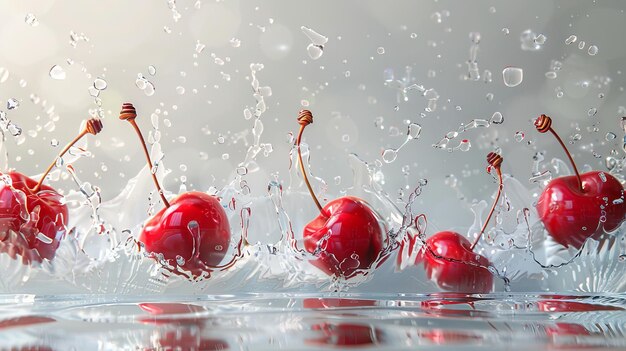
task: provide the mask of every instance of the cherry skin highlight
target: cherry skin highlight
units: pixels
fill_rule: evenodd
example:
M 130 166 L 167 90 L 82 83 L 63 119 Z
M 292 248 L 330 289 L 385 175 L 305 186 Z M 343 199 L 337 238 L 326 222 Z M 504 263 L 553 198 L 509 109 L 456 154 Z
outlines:
M 208 267 L 218 265 L 224 257 L 228 249 L 230 241 L 230 229 L 226 214 L 220 203 L 213 197 L 207 194 L 199 192 L 188 192 L 180 195 L 172 200 L 169 207 L 165 207 L 147 221 L 138 240 L 143 243 L 148 252 L 162 254 L 164 259 L 171 265 L 179 264 L 183 268 L 191 271 L 196 276 Z M 184 258 L 184 264 L 177 263 L 177 258 Z
M 460 234 L 452 231 L 442 231 L 425 240 L 428 248 L 419 253 L 415 263 L 423 262 L 427 277 L 435 282 L 443 290 L 459 292 L 484 293 L 490 292 L 493 287 L 493 276 L 486 268 L 490 264 L 487 258 L 472 251 L 470 241 Z
M 572 246 L 578 249 L 581 248 L 587 238 L 613 231 L 620 227 L 626 216 L 625 192 L 620 182 L 610 174 L 598 171 L 579 174 L 573 159 L 571 155 L 558 135 L 552 128 L 552 119 L 546 115 L 542 115 L 533 122 L 540 133 L 551 132 L 565 151 L 575 171 L 575 175 L 556 178 L 550 181 L 539 197 L 537 204 L 538 214 L 546 229 L 553 239 L 564 246 Z

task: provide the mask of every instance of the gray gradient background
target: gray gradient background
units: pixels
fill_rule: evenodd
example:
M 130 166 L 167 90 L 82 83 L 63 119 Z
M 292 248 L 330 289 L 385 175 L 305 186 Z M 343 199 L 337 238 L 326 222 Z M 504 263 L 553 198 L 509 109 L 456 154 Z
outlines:
M 330 194 L 350 185 L 349 153 L 356 153 L 369 162 L 380 158 L 382 150 L 403 143 L 406 119 L 423 126 L 421 138 L 404 146 L 395 162 L 383 165 L 386 191 L 393 195 L 408 182 L 412 187 L 420 177 L 430 181 L 420 200 L 419 211 L 427 213 L 436 227 L 470 226 L 473 217 L 467 206 L 456 200 L 456 191 L 444 183 L 446 174 L 456 174 L 459 188 L 469 199 L 487 199 L 495 188 L 492 179 L 484 173 L 485 155 L 499 145 L 506 159 L 503 170 L 529 185 L 532 157 L 537 150 L 547 150 L 547 159 L 564 156 L 553 139 L 535 132 L 530 121 L 542 112 L 553 116 L 564 140 L 579 132 L 583 138 L 571 147 L 579 163 L 603 169 L 603 158 L 593 158 L 593 151 L 606 157 L 613 148 L 623 157 L 618 109 L 626 103 L 623 92 L 626 24 L 623 1 L 238 1 L 202 1 L 199 9 L 192 0 L 177 0 L 181 18 L 176 22 L 165 0 L 72 1 L 68 0 L 1 0 L 0 9 L 0 65 L 10 72 L 8 80 L 0 85 L 0 103 L 15 97 L 22 105 L 7 116 L 24 130 L 25 140 L 20 145 L 7 133 L 8 164 L 28 174 L 39 174 L 59 150 L 49 144 L 54 137 L 64 144 L 78 129 L 77 124 L 97 106 L 87 90 L 97 76 L 105 79 L 109 87 L 101 93 L 105 130 L 88 144 L 94 158 L 78 160 L 75 165 L 81 178 L 101 187 L 104 200 L 113 198 L 145 163 L 131 128 L 116 118 L 122 102 L 129 101 L 136 105 L 146 134 L 150 126 L 149 116 L 157 107 L 172 122 L 170 127 L 161 126 L 166 166 L 173 169 L 164 186 L 176 192 L 181 174 L 187 176 L 189 188 L 205 190 L 212 185 L 220 188 L 234 178 L 235 170 L 248 148 L 242 141 L 233 144 L 233 134 L 252 129 L 252 120 L 244 120 L 243 109 L 255 105 L 250 84 L 250 62 L 264 63 L 265 69 L 258 74 L 259 83 L 272 87 L 273 95 L 266 99 L 268 110 L 262 117 L 265 128 L 261 141 L 273 145 L 273 153 L 258 158 L 261 170 L 246 177 L 255 195 L 263 196 L 273 173 L 288 181 L 289 152 L 288 133 L 297 131 L 296 116 L 303 99 L 308 99 L 316 119 L 305 138 L 313 146 L 312 168 L 329 183 Z M 415 83 L 436 89 L 440 96 L 438 109 L 421 119 L 427 100 L 415 92 L 409 94 L 409 102 L 396 102 L 396 91 L 384 85 L 384 69 L 391 68 L 400 76 L 406 66 L 412 66 Z M 504 124 L 463 134 L 474 145 L 468 152 L 448 152 L 431 147 L 446 133 L 475 118 L 488 118 L 498 110 L 505 116 Z M 463 81 L 470 47 L 469 32 L 481 32 L 478 67 L 492 71 L 493 83 Z M 313 61 L 307 55 L 308 39 L 299 28 L 304 24 L 329 38 L 322 57 Z M 520 34 L 528 28 L 548 39 L 539 51 L 523 51 L 520 46 Z M 503 84 L 501 72 L 507 65 L 524 68 L 523 84 L 509 89 Z M 54 108 L 53 117 L 59 116 L 53 132 L 42 128 L 50 119 L 40 104 L 32 103 L 29 95 L 36 94 Z M 156 87 L 155 95 L 148 97 L 134 85 L 138 72 L 150 79 Z M 65 80 L 52 80 L 47 73 L 53 65 L 60 65 L 68 72 Z M 564 63 L 555 80 L 545 77 L 553 58 Z M 584 50 L 563 43 L 571 33 L 587 43 Z M 69 45 L 69 31 L 86 34 L 90 41 Z M 33 13 L 40 23 L 34 27 L 25 23 L 26 13 Z M 595 83 L 600 76 L 612 78 L 610 84 L 597 87 Z M 523 131 L 527 136 L 521 144 L 514 140 L 515 131 Z M 597 45 L 600 51 L 594 57 L 587 54 L 588 45 Z M 378 116 L 384 117 L 384 131 L 374 125 Z M 617 139 L 606 143 L 605 136 L 610 131 L 617 133 Z M 222 66 L 215 63 L 212 54 L 229 61 Z M 436 11 L 444 14 L 440 24 L 431 17 Z M 228 41 L 235 36 L 242 44 L 236 49 Z M 400 128 L 401 136 L 390 136 L 390 127 Z M 200 54 L 195 51 L 197 41 L 207 46 Z M 410 165 L 408 179 L 401 173 L 404 165 Z M 586 113 L 592 107 L 599 111 L 592 119 Z M 148 75 L 149 65 L 156 66 L 156 76 Z M 555 88 L 561 87 L 565 96 L 557 98 Z M 230 82 L 223 79 L 220 71 L 231 75 Z M 335 185 L 334 176 L 342 176 L 341 184 Z M 183 95 L 176 92 L 179 85 L 186 89 Z M 218 143 L 219 134 L 226 136 L 223 144 Z M 485 98 L 489 92 L 495 95 L 491 102 Z

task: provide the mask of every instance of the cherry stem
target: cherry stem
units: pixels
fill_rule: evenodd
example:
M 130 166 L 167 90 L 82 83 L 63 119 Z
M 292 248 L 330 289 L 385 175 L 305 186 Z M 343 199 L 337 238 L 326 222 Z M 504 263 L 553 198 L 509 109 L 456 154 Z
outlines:
M 148 167 L 155 185 L 162 201 L 166 207 L 170 207 L 169 203 L 165 196 L 157 178 L 155 172 L 152 171 L 153 165 L 151 160 L 150 155 L 147 149 L 145 141 L 140 129 L 135 121 L 136 116 L 136 112 L 132 104 L 123 104 L 122 112 L 120 114 L 120 119 L 126 120 L 131 124 L 140 140 L 140 143 L 142 147 L 147 161 Z
M 300 169 L 309 192 L 317 207 L 322 215 L 327 216 L 316 196 L 308 179 L 307 173 L 304 167 L 300 146 L 303 132 L 305 128 L 308 124 L 313 123 L 313 120 L 311 112 L 307 110 L 302 110 L 298 116 L 298 120 L 300 124 L 300 129 L 296 141 L 297 150 Z
M 95 118 L 87 121 L 85 126 L 83 130 L 69 143 L 68 143 L 58 155 L 56 159 L 50 164 L 34 188 L 31 189 L 34 194 L 40 191 L 44 181 L 48 175 L 57 164 L 57 160 L 65 155 L 70 149 L 74 145 L 83 137 L 87 134 L 91 134 L 95 135 L 99 133 L 102 129 L 102 124 L 100 120 Z
M 583 191 L 583 187 L 581 178 L 579 172 L 575 163 L 570 153 L 562 140 L 556 132 L 550 127 L 549 130 L 555 137 L 562 147 L 567 155 L 574 170 L 578 183 L 579 188 L 582 192 Z
M 487 160 L 490 160 L 490 156 L 493 154 L 495 161 L 492 162 L 490 161 L 491 166 L 494 167 L 497 173 L 499 183 L 498 190 L 497 194 L 486 220 L 485 221 L 478 236 L 476 237 L 474 241 L 470 247 L 470 251 L 473 251 L 475 247 L 479 241 L 482 237 L 491 218 L 494 212 L 501 195 L 503 187 L 503 179 L 500 165 L 502 161 L 502 157 L 493 153 L 490 153 Z
M 551 126 L 552 124 L 552 119 L 548 116 L 543 114 L 537 118 L 534 123 L 537 129 L 541 133 L 546 133 L 548 130 L 552 133 L 564 150 L 575 172 L 578 183 L 579 188 L 582 193 L 584 191 L 582 181 L 579 172 L 575 163 L 569 151 L 560 137 L 554 130 Z

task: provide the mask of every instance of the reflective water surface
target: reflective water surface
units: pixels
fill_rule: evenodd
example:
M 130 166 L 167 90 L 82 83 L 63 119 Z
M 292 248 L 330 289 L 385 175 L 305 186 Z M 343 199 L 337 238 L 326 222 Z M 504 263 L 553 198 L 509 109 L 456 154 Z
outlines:
M 498 294 L 472 295 L 439 293 L 426 295 L 392 294 L 381 295 L 371 294 L 258 294 L 159 298 L 159 296 L 133 297 L 118 297 L 103 295 L 72 295 L 60 297 L 24 295 L 3 295 L 0 299 L 0 349 L 21 350 L 230 350 L 360 348 L 395 350 L 436 349 L 465 350 L 502 349 L 564 350 L 573 349 L 626 349 L 626 299 L 623 294 L 610 295 Z

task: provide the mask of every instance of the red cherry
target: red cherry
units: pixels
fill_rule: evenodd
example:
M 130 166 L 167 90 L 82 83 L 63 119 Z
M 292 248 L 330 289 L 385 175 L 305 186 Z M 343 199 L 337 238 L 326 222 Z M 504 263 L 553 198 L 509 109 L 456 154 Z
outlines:
M 184 269 L 192 271 L 193 275 L 198 275 L 208 267 L 218 265 L 222 260 L 227 252 L 231 236 L 227 216 L 221 204 L 212 196 L 199 192 L 188 192 L 180 195 L 172 200 L 169 207 L 164 208 L 147 221 L 139 237 L 148 252 L 159 253 L 172 265 L 176 265 L 179 257 L 184 259 L 184 264 L 180 265 Z
M 355 197 L 346 196 L 330 201 L 323 209 L 323 213 L 304 227 L 304 246 L 307 251 L 314 254 L 319 258 L 310 262 L 329 275 L 349 277 L 358 269 L 367 269 L 373 264 L 382 250 L 384 238 L 377 218 L 364 201 Z
M 487 258 L 472 251 L 471 244 L 468 239 L 458 233 L 449 231 L 444 231 L 431 236 L 426 242 L 427 249 L 423 250 L 417 257 L 416 263 L 423 262 L 427 277 L 435 282 L 442 290 L 461 292 L 484 293 L 490 292 L 493 287 L 493 276 L 486 268 L 490 264 Z
M 44 259 L 52 260 L 60 242 L 66 231 L 65 227 L 68 217 L 68 207 L 62 202 L 63 198 L 55 189 L 43 184 L 37 192 L 33 192 L 38 182 L 18 172 L 8 172 L 12 182 L 11 186 L 0 186 L 0 241 L 5 245 L 3 250 L 9 253 L 14 259 L 16 254 L 21 255 L 26 263 L 33 261 L 40 262 Z M 16 194 L 16 190 L 22 192 L 25 196 L 25 205 L 26 211 L 25 215 L 34 216 L 31 220 L 36 222 L 28 222 L 22 215 L 21 195 Z M 15 232 L 17 236 L 9 236 L 9 230 Z
M 53 188 L 42 183 L 56 164 L 56 159 L 47 169 L 38 182 L 18 172 L 12 171 L 7 174 L 11 179 L 11 186 L 0 185 L 0 251 L 6 252 L 12 257 L 21 256 L 25 264 L 35 261 L 40 263 L 43 259 L 52 260 L 66 231 L 65 226 L 68 220 L 68 208 L 63 202 L 63 197 Z M 61 157 L 78 141 L 87 134 L 97 135 L 102 129 L 102 122 L 97 119 L 89 119 L 82 131 L 58 154 L 57 159 Z M 16 235 L 10 234 L 12 230 Z
M 138 240 L 143 243 L 147 251 L 161 256 L 172 266 L 179 266 L 186 270 L 190 271 L 193 276 L 198 276 L 203 272 L 208 271 L 221 262 L 227 252 L 231 236 L 229 224 L 226 213 L 217 199 L 204 193 L 198 192 L 186 192 L 173 199 L 171 203 L 166 199 L 155 174 L 151 173 L 153 180 L 165 207 L 146 222 Z M 124 103 L 119 118 L 127 121 L 131 124 L 140 140 L 149 168 L 153 166 L 141 132 L 135 121 L 137 114 L 133 105 L 129 103 Z M 234 259 L 227 266 L 234 263 Z
M 298 158 L 300 169 L 311 196 L 319 210 L 321 214 L 306 225 L 303 232 L 305 250 L 314 255 L 318 258 L 309 262 L 329 275 L 340 276 L 347 278 L 353 277 L 357 270 L 368 269 L 372 266 L 382 252 L 384 244 L 384 237 L 378 217 L 364 200 L 350 196 L 342 197 L 331 201 L 323 208 L 316 197 L 310 184 L 303 164 L 300 146 L 303 132 L 306 126 L 314 122 L 311 112 L 307 110 L 302 110 L 298 117 L 300 128 L 297 138 Z
M 577 176 L 569 176 L 553 179 L 542 192 L 537 203 L 537 211 L 548 232 L 556 241 L 565 246 L 569 245 L 580 248 L 588 237 L 617 229 L 624 220 L 626 209 L 624 201 L 624 189 L 620 182 L 610 174 L 598 171 L 593 171 L 579 175 L 583 185 L 583 192 L 579 189 Z M 604 218 L 601 211 L 605 211 Z
M 483 256 L 472 251 L 482 236 L 494 212 L 500 197 L 503 185 L 501 166 L 503 159 L 501 155 L 491 152 L 487 156 L 487 161 L 490 165 L 488 170 L 495 169 L 498 176 L 499 184 L 498 192 L 479 234 L 473 243 L 459 233 L 448 231 L 439 232 L 427 239 L 415 259 L 415 263 L 423 263 L 427 277 L 438 285 L 443 290 L 458 292 L 481 293 L 490 292 L 493 288 L 493 276 L 486 267 L 490 265 L 489 260 Z M 403 245 L 408 245 L 408 257 L 410 257 L 418 238 L 417 236 L 410 236 L 408 242 L 402 241 L 400 252 L 397 263 L 400 267 L 406 256 L 402 254 L 406 251 Z
M 553 121 L 547 115 L 542 115 L 533 122 L 540 133 L 551 132 L 565 151 L 575 171 L 575 176 L 561 177 L 551 180 L 541 194 L 537 203 L 537 209 L 539 216 L 548 232 L 556 241 L 565 246 L 581 247 L 587 238 L 617 229 L 625 219 L 626 213 L 625 194 L 623 186 L 611 175 L 597 170 L 580 175 L 572 157 L 559 136 L 551 127 Z

